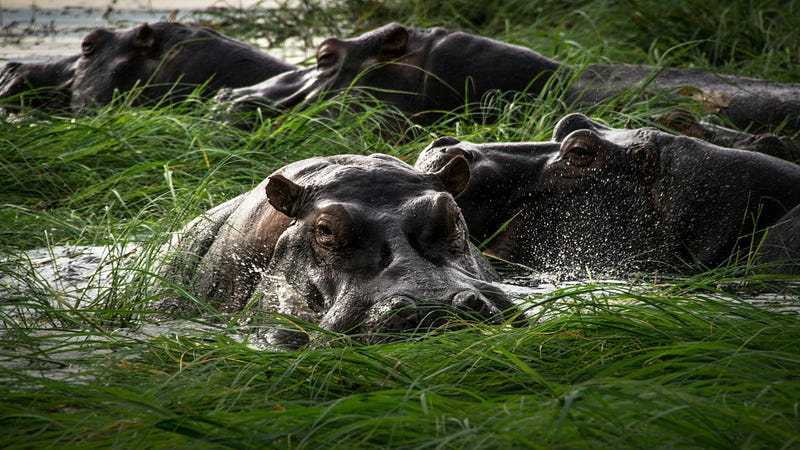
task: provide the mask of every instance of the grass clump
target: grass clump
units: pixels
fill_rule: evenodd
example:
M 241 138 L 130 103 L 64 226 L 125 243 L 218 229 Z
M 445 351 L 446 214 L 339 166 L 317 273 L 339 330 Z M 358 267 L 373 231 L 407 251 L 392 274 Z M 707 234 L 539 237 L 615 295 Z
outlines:
M 245 341 L 251 331 L 235 315 L 155 320 L 148 315 L 160 245 L 191 218 L 249 189 L 286 163 L 317 155 L 383 152 L 411 162 L 430 139 L 445 134 L 476 142 L 549 139 L 552 128 L 566 110 L 561 98 L 544 96 L 538 99 L 486 100 L 488 122 L 460 113 L 401 134 L 388 129 L 397 116 L 373 105 L 334 98 L 276 119 L 258 117 L 256 129 L 245 131 L 219 120 L 208 102 L 194 98 L 172 106 L 129 108 L 124 98 L 88 117 L 22 116 L 0 118 L 0 191 L 0 394 L 0 446 L 7 448 L 73 447 L 326 448 L 788 448 L 800 446 L 800 358 L 797 277 L 767 277 L 750 267 L 727 267 L 685 279 L 663 279 L 652 273 L 620 282 L 585 280 L 561 284 L 523 300 L 532 318 L 524 327 L 476 324 L 366 347 L 350 337 L 323 332 L 314 346 L 298 351 L 256 350 Z M 301 37 L 311 19 L 356 33 L 391 20 L 422 26 L 441 24 L 528 46 L 567 62 L 659 62 L 797 81 L 798 16 L 789 5 L 769 1 L 724 3 L 586 2 L 511 2 L 491 4 L 480 10 L 460 2 L 332 2 L 326 6 L 302 1 L 294 22 L 255 26 L 263 10 L 242 11 L 247 20 L 228 21 L 221 11 L 207 19 L 240 38 L 264 38 L 255 31 Z M 595 110 L 592 116 L 612 126 L 646 123 L 661 110 L 649 103 L 633 100 Z M 97 268 L 83 284 L 70 278 L 59 262 L 63 251 L 78 259 L 82 248 L 109 245 L 109 253 L 86 260 Z
M 210 447 L 388 447 L 571 447 L 790 447 L 798 442 L 796 373 L 800 365 L 795 339 L 800 324 L 796 317 L 777 313 L 711 293 L 709 286 L 681 283 L 658 287 L 648 284 L 627 286 L 595 284 L 561 289 L 531 300 L 553 319 L 511 329 L 480 325 L 388 344 L 362 346 L 333 335 L 323 347 L 284 353 L 257 351 L 227 336 L 224 327 L 197 334 L 154 337 L 112 332 L 104 340 L 79 330 L 71 334 L 29 332 L 27 346 L 10 360 L 20 367 L 3 375 L 8 388 L 0 423 L 8 430 L 56 444 L 106 445 L 124 441 L 128 445 L 201 445 Z M 36 370 L 59 372 L 57 364 L 77 368 L 62 378 L 42 377 Z

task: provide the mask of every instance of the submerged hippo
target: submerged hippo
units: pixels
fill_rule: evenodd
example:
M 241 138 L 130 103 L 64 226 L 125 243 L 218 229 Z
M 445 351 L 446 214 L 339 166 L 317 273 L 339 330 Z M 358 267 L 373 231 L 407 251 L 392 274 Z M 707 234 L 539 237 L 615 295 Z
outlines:
M 66 58 L 40 62 L 23 63 L 17 62 L 8 62 L 0 71 L 0 108 L 8 110 L 16 110 L 24 107 L 55 111 L 68 109 L 71 98 L 70 87 L 79 55 L 74 55 Z
M 472 177 L 458 201 L 473 236 L 482 241 L 498 233 L 488 245 L 488 252 L 504 259 L 543 268 L 604 268 L 643 269 L 663 266 L 685 272 L 688 264 L 694 270 L 717 266 L 733 259 L 755 256 L 766 262 L 785 262 L 800 257 L 800 166 L 756 152 L 718 147 L 696 138 L 672 135 L 650 128 L 624 130 L 608 128 L 577 113 L 564 117 L 554 129 L 552 142 L 471 144 L 451 137 L 439 138 L 423 151 L 415 165 L 418 169 L 430 171 L 446 165 L 455 158 L 469 160 Z M 798 266 L 786 265 L 780 271 L 795 271 Z
M 433 173 L 418 172 L 402 161 L 386 155 L 317 157 L 291 164 L 271 175 L 253 190 L 223 204 L 194 220 L 181 232 L 174 247 L 179 251 L 165 272 L 198 297 L 209 300 L 223 311 L 240 311 L 254 298 L 263 295 L 262 307 L 283 312 L 284 299 L 277 305 L 271 293 L 288 291 L 297 295 L 317 316 L 310 318 L 327 330 L 360 334 L 369 342 L 376 340 L 376 333 L 428 329 L 442 324 L 453 312 L 490 319 L 514 307 L 509 298 L 486 282 L 497 277 L 491 266 L 468 242 L 466 225 L 453 198 L 465 188 L 469 179 L 469 166 L 464 158 L 455 158 Z M 159 305 L 161 309 L 184 312 L 185 306 L 171 299 Z
M 566 98 L 574 105 L 590 105 L 636 87 L 651 93 L 669 92 L 707 102 L 741 129 L 752 125 L 769 128 L 784 124 L 789 131 L 800 131 L 800 84 L 781 83 L 677 69 L 657 70 L 653 67 L 594 64 L 584 68 L 566 66 L 529 49 L 461 32 L 450 32 L 442 28 L 416 29 L 393 23 L 351 39 L 328 38 L 319 45 L 315 66 L 297 69 L 272 78 L 254 86 L 220 92 L 219 100 L 233 103 L 231 110 L 245 111 L 256 108 L 284 112 L 334 93 L 359 91 L 392 105 L 419 123 L 429 122 L 447 113 L 463 109 L 467 103 L 480 101 L 486 94 L 495 91 L 538 95 L 546 90 L 558 92 L 566 87 Z
M 207 28 L 192 27 L 179 23 L 161 22 L 151 24 L 144 24 L 123 32 L 114 32 L 103 28 L 92 31 L 83 40 L 72 87 L 72 106 L 80 110 L 89 107 L 105 105 L 111 102 L 115 92 L 126 92 L 137 86 L 145 86 L 140 95 L 140 100 L 176 100 L 184 97 L 202 85 L 204 93 L 211 93 L 223 87 L 237 87 L 251 85 L 296 67 L 279 60 L 266 53 Z

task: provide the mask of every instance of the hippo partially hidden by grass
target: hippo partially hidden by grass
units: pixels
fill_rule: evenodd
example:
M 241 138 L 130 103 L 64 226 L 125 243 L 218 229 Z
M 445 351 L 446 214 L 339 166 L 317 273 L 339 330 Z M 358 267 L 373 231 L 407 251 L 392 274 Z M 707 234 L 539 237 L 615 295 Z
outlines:
M 262 308 L 285 312 L 270 293 L 287 291 L 296 295 L 316 314 L 308 318 L 327 330 L 358 334 L 368 343 L 379 339 L 380 333 L 431 329 L 456 316 L 497 317 L 513 308 L 512 302 L 501 292 L 486 282 L 497 278 L 489 263 L 469 244 L 466 226 L 454 199 L 469 182 L 469 168 L 464 158 L 455 158 L 434 173 L 420 173 L 398 159 L 384 155 L 361 156 L 345 155 L 315 158 L 294 163 L 274 173 L 254 189 L 215 208 L 191 222 L 172 245 L 177 253 L 164 271 L 180 285 L 224 311 L 240 311 L 253 299 L 263 295 Z M 168 299 L 159 308 L 186 314 L 186 299 Z
M 180 23 L 159 22 L 140 25 L 127 31 L 117 32 L 102 28 L 90 32 L 83 40 L 80 54 L 52 62 L 32 63 L 8 63 L 0 73 L 0 100 L 5 100 L 6 107 L 17 105 L 66 109 L 70 106 L 78 110 L 110 104 L 115 94 L 128 93 L 137 86 L 142 88 L 134 103 L 180 100 L 200 87 L 203 95 L 210 95 L 223 87 L 241 87 L 253 84 L 296 67 L 253 47 L 225 36 L 211 29 L 188 26 Z M 35 94 L 22 97 L 19 93 L 33 88 Z M 11 98 L 21 100 L 11 103 Z
M 69 108 L 71 100 L 71 92 L 70 88 L 79 56 L 75 55 L 69 57 L 50 61 L 26 63 L 14 62 L 7 63 L 0 72 L 0 107 L 9 110 L 15 110 L 23 108 L 33 108 L 50 111 L 65 110 Z
M 394 106 L 418 123 L 428 123 L 450 112 L 462 110 L 466 104 L 478 102 L 490 92 L 539 94 L 549 89 L 557 93 L 566 88 L 566 98 L 570 104 L 589 106 L 632 89 L 650 94 L 669 93 L 672 99 L 681 98 L 704 102 L 706 109 L 717 111 L 738 127 L 764 131 L 783 126 L 784 131 L 794 132 L 800 130 L 800 84 L 781 83 L 738 77 L 716 75 L 697 71 L 626 65 L 591 64 L 584 68 L 566 66 L 529 49 L 461 32 L 450 32 L 442 28 L 424 29 L 411 28 L 400 24 L 390 24 L 353 39 L 328 38 L 319 45 L 316 65 L 284 73 L 254 86 L 222 91 L 218 98 L 224 102 L 232 102 L 231 111 L 246 111 L 258 108 L 273 113 L 281 113 L 339 92 L 366 92 L 370 96 Z
M 800 166 L 756 152 L 719 147 L 698 139 L 671 135 L 654 129 L 611 129 L 577 113 L 564 117 L 554 129 L 552 142 L 474 144 L 449 137 L 439 138 L 423 151 L 415 165 L 419 170 L 434 171 L 456 158 L 469 160 L 472 177 L 458 201 L 473 237 L 482 240 L 498 235 L 488 244 L 487 251 L 502 258 L 540 268 L 615 268 L 630 269 L 663 268 L 682 272 L 700 270 L 747 258 L 751 261 L 784 264 L 774 269 L 781 272 L 798 272 L 800 251 Z
M 82 42 L 81 53 L 72 87 L 73 94 L 72 103 L 78 109 L 107 104 L 111 101 L 115 92 L 127 92 L 137 85 L 147 86 L 141 93 L 141 100 L 180 99 L 202 85 L 207 93 L 217 92 L 218 88 L 248 86 L 296 67 L 277 59 L 266 53 L 207 28 L 191 27 L 180 23 L 160 22 L 148 25 L 144 24 L 127 31 L 117 33 L 104 29 L 97 29 L 86 36 Z

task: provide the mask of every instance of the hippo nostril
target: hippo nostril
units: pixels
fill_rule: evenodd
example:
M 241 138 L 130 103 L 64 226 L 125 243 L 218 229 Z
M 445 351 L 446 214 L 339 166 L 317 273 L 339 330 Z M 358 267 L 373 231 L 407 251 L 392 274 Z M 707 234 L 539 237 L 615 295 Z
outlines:
M 435 139 L 430 145 L 432 147 L 439 147 L 457 145 L 462 141 L 454 137 L 450 136 L 443 136 Z
M 306 333 L 296 330 L 276 329 L 278 330 L 273 330 L 267 334 L 267 342 L 272 345 L 290 349 L 296 349 L 301 347 L 309 342 L 309 337 Z
M 477 291 L 464 291 L 457 294 L 453 297 L 453 306 L 463 311 L 476 315 L 480 318 L 490 318 L 499 314 L 502 312 L 485 297 Z
M 419 312 L 414 302 L 411 298 L 404 296 L 395 296 L 373 307 L 371 314 L 373 319 L 368 321 L 374 324 L 369 327 L 385 331 L 407 331 L 416 328 L 421 320 Z
M 390 306 L 390 313 L 394 318 L 398 318 L 409 321 L 415 321 L 419 316 L 418 312 L 413 302 L 409 299 L 402 297 L 394 300 Z

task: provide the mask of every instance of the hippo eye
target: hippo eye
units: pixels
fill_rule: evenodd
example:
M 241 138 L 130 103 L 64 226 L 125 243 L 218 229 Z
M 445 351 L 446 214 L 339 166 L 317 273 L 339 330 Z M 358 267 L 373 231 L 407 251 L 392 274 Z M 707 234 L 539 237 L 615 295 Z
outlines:
M 321 224 L 319 225 L 318 226 L 318 231 L 321 235 L 326 236 L 332 236 L 333 232 L 331 228 L 325 224 Z
M 570 157 L 568 161 L 572 164 L 582 166 L 588 165 L 591 161 L 594 154 L 589 148 L 589 147 L 583 144 L 577 144 L 570 147 L 569 152 Z
M 81 45 L 81 50 L 84 55 L 89 55 L 94 51 L 95 47 L 95 46 L 94 42 L 88 41 L 84 41 Z
M 590 165 L 595 159 L 597 155 L 599 147 L 599 137 L 593 131 L 587 130 L 581 130 L 573 133 L 563 142 L 561 150 L 563 157 L 569 165 L 580 167 L 585 167 Z
M 319 221 L 316 228 L 317 239 L 321 244 L 328 245 L 334 245 L 335 241 L 334 231 L 329 223 L 325 221 Z
M 336 62 L 337 57 L 335 53 L 331 52 L 327 52 L 317 55 L 317 66 L 321 69 L 325 69 L 333 66 Z

